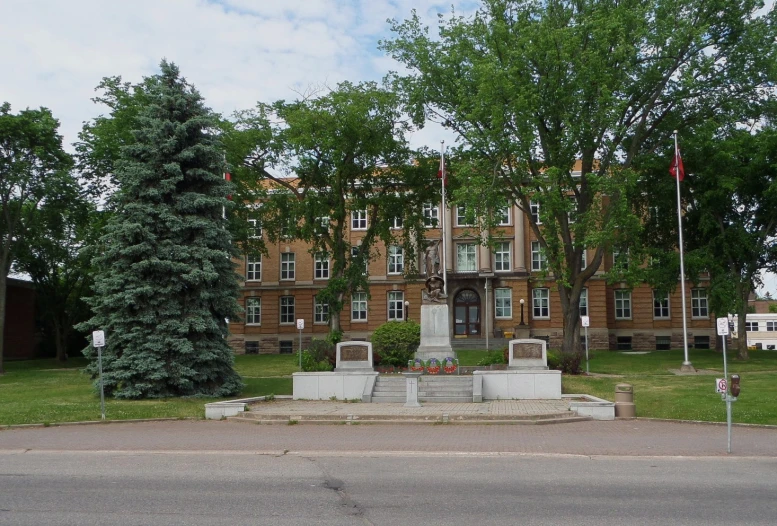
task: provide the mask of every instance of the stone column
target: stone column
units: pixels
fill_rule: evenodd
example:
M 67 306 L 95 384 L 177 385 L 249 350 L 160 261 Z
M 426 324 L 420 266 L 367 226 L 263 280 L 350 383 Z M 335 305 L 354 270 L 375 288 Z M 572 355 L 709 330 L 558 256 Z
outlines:
M 446 202 L 446 210 L 440 212 L 444 214 L 445 224 L 445 238 L 446 250 L 445 254 L 446 260 L 446 264 L 448 271 L 454 271 L 456 268 L 454 258 L 455 251 L 453 245 L 453 238 L 452 231 L 454 226 L 450 204 Z
M 418 372 L 404 372 L 403 374 L 406 378 L 406 400 L 405 407 L 422 407 L 418 400 L 418 380 L 422 373 Z
M 492 271 L 491 253 L 490 248 L 486 243 L 489 235 L 489 230 L 487 229 L 481 232 L 480 239 L 481 244 L 478 246 L 479 258 L 478 256 L 479 270 L 482 273 L 491 273 Z
M 524 227 L 525 221 L 524 213 L 516 204 L 513 208 L 514 236 L 514 257 L 513 266 L 514 270 L 521 272 L 526 272 L 525 247 L 525 236 Z

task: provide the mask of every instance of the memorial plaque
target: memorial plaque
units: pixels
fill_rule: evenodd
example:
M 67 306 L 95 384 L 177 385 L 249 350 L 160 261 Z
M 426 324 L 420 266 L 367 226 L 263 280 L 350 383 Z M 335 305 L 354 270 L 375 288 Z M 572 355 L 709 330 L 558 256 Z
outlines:
M 341 349 L 341 353 L 340 355 L 341 361 L 368 361 L 368 350 L 366 346 L 358 345 L 352 345 L 350 346 L 343 346 Z
M 538 344 L 519 344 L 514 346 L 514 358 L 521 359 L 542 359 L 542 345 Z

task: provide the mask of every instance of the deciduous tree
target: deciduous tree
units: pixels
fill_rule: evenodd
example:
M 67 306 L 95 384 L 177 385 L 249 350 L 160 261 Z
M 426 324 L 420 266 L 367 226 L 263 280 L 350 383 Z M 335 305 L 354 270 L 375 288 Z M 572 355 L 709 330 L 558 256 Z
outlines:
M 631 205 L 631 197 L 639 190 L 631 164 L 640 153 L 670 146 L 670 131 L 701 122 L 725 110 L 731 115 L 769 93 L 763 90 L 774 77 L 775 39 L 774 10 L 765 15 L 754 14 L 761 3 L 751 0 L 485 0 L 473 18 L 441 17 L 438 37 L 430 34 L 417 15 L 392 27 L 397 36 L 381 46 L 410 71 L 396 79 L 418 124 L 429 118 L 459 133 L 470 161 L 458 174 L 469 177 L 457 199 L 492 204 L 507 197 L 529 214 L 532 200 L 540 205 L 542 222 L 530 219 L 532 233 L 544 249 L 561 301 L 564 332 L 563 353 L 579 352 L 579 301 L 581 292 L 611 249 L 624 251 L 636 240 L 641 221 Z M 587 265 L 583 266 L 582 251 L 588 246 Z

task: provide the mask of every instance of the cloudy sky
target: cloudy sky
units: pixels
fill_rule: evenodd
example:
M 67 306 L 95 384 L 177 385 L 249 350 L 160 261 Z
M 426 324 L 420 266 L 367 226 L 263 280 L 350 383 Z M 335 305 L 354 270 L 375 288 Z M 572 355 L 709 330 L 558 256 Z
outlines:
M 471 12 L 475 4 L 472 0 L 14 0 L 1 0 L 0 9 L 0 61 L 0 101 L 10 101 L 14 112 L 26 107 L 48 106 L 59 120 L 66 144 L 74 142 L 83 122 L 107 111 L 90 101 L 102 77 L 119 75 L 132 83 L 156 72 L 161 57 L 177 63 L 185 77 L 199 89 L 210 107 L 223 114 L 251 107 L 258 101 L 292 99 L 312 86 L 331 85 L 342 81 L 379 80 L 399 66 L 377 49 L 378 41 L 391 36 L 387 19 L 408 19 L 413 8 L 432 25 L 436 23 L 437 13 L 449 13 L 453 4 L 458 14 Z M 440 130 L 424 130 L 413 137 L 414 146 L 439 144 Z
M 436 24 L 437 13 L 449 13 L 452 6 L 458 14 L 470 14 L 477 4 L 473 0 L 53 0 L 0 0 L 0 73 L 0 101 L 10 102 L 14 111 L 27 107 L 47 106 L 61 122 L 61 131 L 67 144 L 74 142 L 83 122 L 107 111 L 90 101 L 102 77 L 119 75 L 133 83 L 155 73 L 162 57 L 178 64 L 183 74 L 201 91 L 209 106 L 223 114 L 251 107 L 258 101 L 269 102 L 280 99 L 292 99 L 312 86 L 333 85 L 341 81 L 379 80 L 399 66 L 377 49 L 378 41 L 391 36 L 387 19 L 407 19 L 414 8 L 430 26 Z M 453 140 L 438 128 L 430 126 L 412 135 L 412 145 L 438 148 L 440 139 Z M 776 296 L 777 280 L 770 275 L 766 289 Z

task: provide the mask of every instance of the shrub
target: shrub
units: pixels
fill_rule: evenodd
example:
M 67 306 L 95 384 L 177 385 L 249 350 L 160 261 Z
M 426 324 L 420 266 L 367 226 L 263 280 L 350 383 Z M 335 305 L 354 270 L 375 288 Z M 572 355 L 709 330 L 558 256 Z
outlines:
M 302 368 L 303 372 L 332 371 L 334 367 L 330 364 L 328 360 L 324 360 L 316 361 L 313 356 L 308 350 L 302 352 Z
M 582 352 L 568 352 L 566 353 L 562 352 L 559 357 L 560 363 L 559 368 L 563 373 L 576 375 L 581 373 L 580 365 L 582 360 Z
M 420 344 L 420 326 L 417 322 L 408 321 L 404 322 L 389 322 L 378 327 L 372 335 L 373 353 L 379 356 L 381 363 L 385 365 L 406 366 L 408 361 L 412 359 Z
M 326 340 L 312 339 L 307 350 L 311 355 L 315 362 L 327 361 L 333 368 L 336 364 L 336 352 L 335 345 Z
M 550 370 L 560 370 L 561 361 L 558 355 L 553 351 L 547 350 L 547 364 Z
M 495 364 L 503 364 L 507 363 L 504 358 L 504 354 L 503 351 L 488 351 L 485 355 L 477 364 L 479 366 L 487 366 Z

